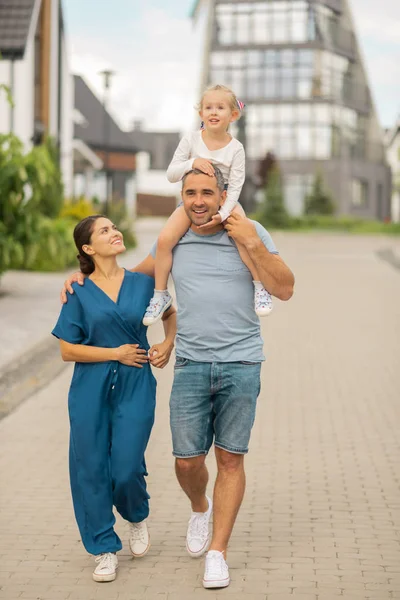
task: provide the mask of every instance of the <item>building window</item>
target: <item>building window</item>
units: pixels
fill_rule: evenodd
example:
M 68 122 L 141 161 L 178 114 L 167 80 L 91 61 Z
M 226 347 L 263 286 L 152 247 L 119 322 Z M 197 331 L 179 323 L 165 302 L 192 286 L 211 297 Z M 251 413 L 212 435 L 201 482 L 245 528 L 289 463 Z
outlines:
M 360 208 L 366 208 L 368 205 L 368 184 L 366 181 L 358 179 L 353 179 L 351 183 L 351 199 L 353 207 Z
M 260 149 L 273 151 L 280 159 L 309 159 L 326 160 L 330 158 L 340 156 L 342 151 L 346 151 L 346 156 L 353 155 L 356 150 L 360 153 L 365 152 L 366 142 L 360 143 L 364 138 L 358 135 L 359 127 L 365 127 L 364 121 L 353 111 L 325 103 L 300 103 L 252 104 L 250 101 L 245 110 L 246 117 L 247 153 L 250 158 L 257 159 L 260 155 Z
M 305 198 L 311 191 L 313 180 L 313 174 L 293 174 L 291 175 L 284 175 L 284 182 L 285 202 L 288 212 L 293 216 L 299 216 L 303 215 L 304 211 Z
M 309 8 L 309 3 L 303 0 L 270 0 L 266 2 L 240 2 L 229 4 L 216 4 L 216 24 L 215 35 L 217 43 L 221 45 L 261 44 L 302 43 L 316 38 L 317 23 L 313 8 Z
M 212 51 L 210 77 L 211 81 L 223 83 L 230 86 L 232 80 L 239 79 L 243 84 L 243 94 L 252 99 L 274 98 L 279 99 L 317 99 L 336 100 L 340 102 L 344 102 L 349 99 L 357 103 L 363 102 L 363 94 L 365 86 L 359 89 L 353 81 L 351 71 L 348 60 L 330 53 L 308 49 L 295 50 L 291 49 L 285 49 L 245 50 L 219 51 Z M 258 78 L 260 85 L 254 85 L 254 77 Z M 243 30 L 247 32 L 246 25 Z M 247 87 L 251 88 L 248 93 Z

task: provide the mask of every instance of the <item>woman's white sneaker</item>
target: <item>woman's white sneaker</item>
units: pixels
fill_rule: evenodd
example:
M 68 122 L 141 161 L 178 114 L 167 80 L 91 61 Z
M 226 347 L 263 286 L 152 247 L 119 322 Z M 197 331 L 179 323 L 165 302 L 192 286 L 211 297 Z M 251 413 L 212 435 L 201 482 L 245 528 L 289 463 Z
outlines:
M 115 553 L 103 553 L 95 558 L 96 563 L 98 563 L 93 573 L 93 577 L 94 581 L 99 582 L 109 582 L 114 581 L 116 577 L 116 573 L 118 566 L 118 559 Z
M 211 541 L 211 533 L 209 530 L 209 526 L 212 513 L 212 500 L 207 496 L 206 496 L 208 503 L 208 510 L 204 513 L 192 512 L 188 527 L 186 539 L 186 548 L 189 555 L 195 558 L 202 556 L 207 551 Z
M 130 533 L 129 542 L 130 548 L 132 555 L 136 558 L 140 558 L 146 555 L 150 548 L 150 538 L 147 526 L 146 519 L 141 522 L 137 523 L 130 523 Z
M 205 569 L 203 584 L 204 588 L 220 588 L 227 587 L 230 582 L 229 569 L 222 552 L 211 550 L 206 554 Z

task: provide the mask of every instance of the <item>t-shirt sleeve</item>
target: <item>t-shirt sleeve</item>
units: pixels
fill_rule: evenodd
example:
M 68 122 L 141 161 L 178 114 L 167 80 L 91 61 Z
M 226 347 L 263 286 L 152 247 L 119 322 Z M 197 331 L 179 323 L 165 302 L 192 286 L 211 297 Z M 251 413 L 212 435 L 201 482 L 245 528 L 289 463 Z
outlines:
M 257 233 L 267 249 L 271 254 L 279 254 L 278 250 L 277 249 L 269 232 L 259 223 L 255 221 L 254 222 Z
M 159 240 L 156 240 L 152 246 L 150 250 L 150 255 L 154 258 L 156 257 L 157 241 Z
M 80 344 L 85 340 L 84 319 L 83 310 L 80 301 L 76 293 L 68 296 L 68 302 L 62 306 L 60 315 L 52 333 L 57 338 L 73 344 Z

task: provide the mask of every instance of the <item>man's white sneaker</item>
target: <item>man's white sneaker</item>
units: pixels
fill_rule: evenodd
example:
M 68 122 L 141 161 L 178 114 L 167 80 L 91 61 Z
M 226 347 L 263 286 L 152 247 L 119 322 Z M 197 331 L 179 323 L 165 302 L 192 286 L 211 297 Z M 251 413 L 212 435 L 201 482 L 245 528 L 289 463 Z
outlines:
M 205 564 L 205 571 L 203 581 L 204 588 L 218 588 L 227 587 L 230 582 L 229 569 L 222 552 L 212 550 L 207 553 Z
M 189 521 L 186 539 L 186 548 L 189 555 L 195 558 L 202 556 L 207 551 L 211 541 L 211 533 L 209 530 L 209 524 L 212 513 L 212 500 L 207 496 L 206 496 L 208 503 L 208 509 L 205 513 L 193 512 Z
M 172 298 L 168 291 L 158 293 L 152 298 L 151 298 L 149 306 L 147 308 L 142 322 L 146 326 L 150 326 L 154 324 L 160 320 L 164 312 L 171 306 L 172 302 Z
M 118 559 L 115 553 L 103 553 L 95 558 L 96 563 L 98 563 L 93 573 L 93 577 L 94 581 L 99 582 L 109 582 L 114 581 L 116 577 L 116 573 L 118 566 Z
M 140 558 L 146 555 L 150 548 L 150 538 L 147 526 L 146 519 L 141 522 L 137 523 L 130 523 L 130 533 L 129 542 L 130 548 L 132 555 L 136 558 Z
M 258 289 L 255 287 L 254 294 L 255 311 L 257 316 L 261 317 L 269 315 L 273 308 L 272 297 L 266 289 L 262 287 Z

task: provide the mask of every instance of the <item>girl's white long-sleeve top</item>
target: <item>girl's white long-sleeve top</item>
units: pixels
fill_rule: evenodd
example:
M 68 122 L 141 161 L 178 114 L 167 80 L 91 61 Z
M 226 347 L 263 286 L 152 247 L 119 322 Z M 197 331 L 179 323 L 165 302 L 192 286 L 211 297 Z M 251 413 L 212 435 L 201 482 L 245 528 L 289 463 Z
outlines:
M 228 186 L 226 200 L 219 212 L 223 221 L 229 216 L 237 204 L 245 179 L 245 154 L 243 146 L 238 140 L 232 137 L 231 141 L 223 148 L 216 150 L 209 150 L 205 144 L 202 137 L 202 131 L 198 130 L 185 135 L 181 140 L 170 164 L 167 170 L 167 177 L 170 182 L 174 183 L 181 180 L 185 174 L 193 168 L 193 163 L 196 158 L 202 158 L 208 160 L 221 170 L 225 182 Z

